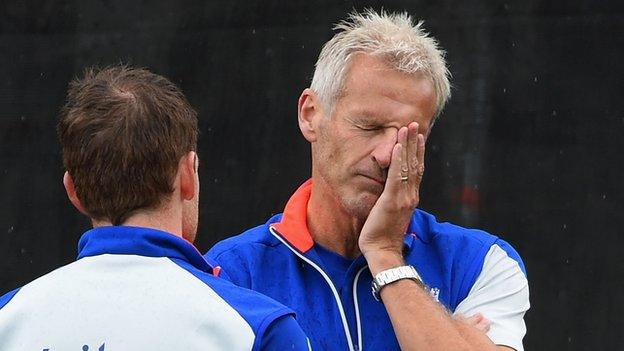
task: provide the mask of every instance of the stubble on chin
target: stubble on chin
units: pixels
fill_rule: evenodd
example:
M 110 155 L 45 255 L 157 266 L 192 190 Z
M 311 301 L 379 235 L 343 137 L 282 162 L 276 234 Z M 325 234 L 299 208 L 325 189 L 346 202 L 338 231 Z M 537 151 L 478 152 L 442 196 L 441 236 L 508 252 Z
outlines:
M 343 206 L 346 210 L 349 215 L 353 218 L 360 222 L 364 223 L 368 217 L 379 196 L 370 193 L 361 193 L 343 200 Z

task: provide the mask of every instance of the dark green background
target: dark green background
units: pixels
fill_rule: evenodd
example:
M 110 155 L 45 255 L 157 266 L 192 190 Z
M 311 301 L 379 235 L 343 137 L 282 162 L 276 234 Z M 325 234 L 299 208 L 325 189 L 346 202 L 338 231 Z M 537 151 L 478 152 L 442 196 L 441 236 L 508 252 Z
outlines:
M 429 141 L 421 207 L 436 214 L 439 218 L 467 226 L 476 226 L 502 236 L 519 250 L 528 268 L 532 307 L 526 318 L 529 330 L 525 342 L 526 350 L 616 350 L 624 339 L 623 177 L 624 125 L 624 6 L 622 1 L 394 1 L 138 1 L 4 1 L 0 6 L 0 291 L 8 291 L 74 259 L 77 238 L 89 225 L 67 202 L 61 180 L 63 172 L 54 128 L 68 81 L 89 65 L 123 62 L 152 69 L 179 84 L 199 111 L 202 196 L 198 246 L 203 252 L 216 241 L 261 222 L 281 210 L 290 193 L 310 174 L 308 145 L 300 135 L 296 121 L 296 100 L 302 89 L 308 86 L 320 46 L 332 36 L 331 26 L 353 8 L 407 10 L 420 19 L 445 48 L 453 78 L 453 96 Z

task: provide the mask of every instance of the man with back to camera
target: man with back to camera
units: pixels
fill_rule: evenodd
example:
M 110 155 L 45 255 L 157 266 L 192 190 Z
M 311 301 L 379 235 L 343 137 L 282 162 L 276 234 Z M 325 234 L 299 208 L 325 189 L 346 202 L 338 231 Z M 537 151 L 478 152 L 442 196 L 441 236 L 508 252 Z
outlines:
M 65 170 L 63 181 L 69 199 L 76 208 L 91 219 L 94 228 L 83 235 L 78 244 L 78 259 L 0 298 L 0 350 L 226 350 L 309 350 L 308 343 L 291 310 L 264 296 L 213 276 L 213 269 L 191 243 L 195 239 L 198 222 L 199 186 L 197 148 L 197 115 L 179 88 L 165 78 L 145 70 L 119 66 L 98 71 L 87 70 L 84 77 L 71 83 L 58 128 Z
M 218 243 L 205 256 L 222 267 L 222 276 L 241 286 L 248 287 L 274 298 L 295 310 L 300 324 L 309 337 L 313 348 L 325 350 L 521 350 L 525 331 L 524 315 L 529 306 L 528 286 L 524 266 L 515 250 L 503 240 L 482 231 L 437 222 L 432 215 L 415 208 L 419 201 L 419 187 L 424 171 L 425 142 L 450 93 L 449 75 L 442 52 L 435 41 L 406 14 L 380 14 L 369 11 L 362 14 L 354 13 L 349 20 L 336 26 L 338 32 L 323 48 L 318 59 L 311 87 L 302 92 L 297 106 L 300 131 L 311 144 L 312 176 L 290 198 L 283 213 L 273 217 L 265 224 Z

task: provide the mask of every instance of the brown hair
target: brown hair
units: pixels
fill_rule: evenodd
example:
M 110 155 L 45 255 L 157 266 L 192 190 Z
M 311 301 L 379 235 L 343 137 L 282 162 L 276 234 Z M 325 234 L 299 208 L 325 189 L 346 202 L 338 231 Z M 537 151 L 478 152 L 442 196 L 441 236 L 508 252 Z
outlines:
M 71 175 L 78 198 L 92 219 L 107 219 L 114 225 L 121 225 L 135 210 L 157 208 L 173 191 L 173 183 L 181 157 L 190 151 L 196 151 L 198 131 L 197 115 L 179 88 L 167 79 L 144 69 L 135 69 L 124 66 L 113 66 L 101 70 L 92 68 L 85 70 L 84 77 L 73 80 L 69 85 L 66 104 L 63 108 L 57 130 L 62 150 L 64 167 Z

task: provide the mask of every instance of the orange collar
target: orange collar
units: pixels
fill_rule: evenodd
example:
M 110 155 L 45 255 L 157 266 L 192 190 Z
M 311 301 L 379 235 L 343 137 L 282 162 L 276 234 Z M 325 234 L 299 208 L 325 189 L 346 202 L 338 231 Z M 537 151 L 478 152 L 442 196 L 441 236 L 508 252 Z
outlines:
M 295 192 L 290 198 L 286 205 L 280 222 L 271 224 L 271 227 L 292 246 L 302 253 L 305 253 L 315 245 L 307 225 L 307 206 L 311 195 L 312 187 L 312 179 L 307 179 Z M 418 230 L 417 223 L 413 218 L 410 222 L 405 238 L 405 244 L 411 249 L 415 238 L 419 237 L 422 241 L 429 242 L 430 239 L 416 234 L 424 230 Z
M 311 195 L 312 185 L 312 179 L 309 179 L 300 186 L 290 198 L 285 207 L 281 221 L 272 225 L 273 228 L 286 240 L 300 252 L 305 253 L 313 247 L 314 242 L 308 229 L 307 222 L 307 206 Z

